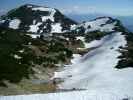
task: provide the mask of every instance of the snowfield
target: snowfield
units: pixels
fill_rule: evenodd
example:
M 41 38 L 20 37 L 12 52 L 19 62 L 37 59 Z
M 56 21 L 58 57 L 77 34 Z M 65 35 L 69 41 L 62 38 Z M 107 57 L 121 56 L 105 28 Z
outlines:
M 115 67 L 117 64 L 119 60 L 117 57 L 121 54 L 118 51 L 119 47 L 122 46 L 124 47 L 126 45 L 126 41 L 124 35 L 121 35 L 122 34 L 119 32 L 113 33 L 104 37 L 100 40 L 99 41 L 96 49 L 81 57 L 80 56 L 76 63 L 64 68 L 64 69 L 58 72 L 55 72 L 55 77 L 65 79 L 63 80 L 65 81 L 57 86 L 61 89 L 84 89 L 88 91 L 89 94 L 90 92 L 95 90 L 96 92 L 97 93 L 101 91 L 105 91 L 118 96 L 123 95 L 132 96 L 133 92 L 133 78 L 129 76 L 131 76 L 133 75 L 133 71 L 131 68 L 121 69 L 122 70 L 115 69 Z
M 96 40 L 92 41 L 89 43 L 85 42 L 85 40 L 83 36 L 76 37 L 77 40 L 79 40 L 83 41 L 85 48 L 89 48 L 96 47 L 100 46 L 104 41 L 104 40 L 106 37 L 106 36 L 100 40 Z
M 71 92 L 57 93 L 41 94 L 28 95 L 12 96 L 2 96 L 1 95 L 0 100 L 122 100 L 124 98 L 129 98 L 129 100 L 133 100 L 132 97 L 124 95 L 114 94 L 109 91 L 108 92 L 103 90 L 104 91 L 97 91 L 93 90 L 95 91 L 77 91 Z
M 39 31 L 39 26 L 43 23 L 40 22 L 35 25 L 35 24 L 28 26 L 31 28 L 27 31 L 29 32 L 32 32 L 37 33 L 38 29 Z M 33 22 L 34 24 L 34 21 Z
M 114 33 L 110 35 L 108 35 L 101 39 L 102 42 L 100 42 L 101 44 L 94 50 L 85 55 L 78 60 L 78 62 L 71 65 L 70 66 L 72 67 L 66 67 L 60 72 L 55 72 L 55 77 L 58 78 L 63 78 L 64 80 L 64 82 L 58 86 L 60 87 L 58 88 L 65 89 L 70 89 L 74 88 L 83 89 L 93 89 L 104 88 L 104 86 L 107 86 L 107 88 L 112 88 L 112 85 L 114 82 L 115 80 L 115 84 L 113 86 L 115 86 L 120 89 L 119 86 L 119 82 L 122 84 L 123 82 L 125 83 L 126 81 L 120 80 L 119 79 L 120 77 L 121 79 L 121 73 L 119 76 L 119 72 L 121 71 L 115 69 L 114 67 L 116 66 L 119 59 L 117 57 L 121 54 L 117 51 L 121 45 L 122 46 L 124 47 L 126 44 L 126 42 L 124 36 L 119 32 L 118 33 Z M 118 77 L 118 81 L 115 74 L 117 74 Z M 67 77 L 71 75 L 73 76 L 71 77 Z M 123 78 L 125 75 L 122 77 Z M 126 79 L 127 80 L 127 76 Z M 110 79 L 111 78 L 113 79 Z
M 54 15 L 56 11 L 55 9 L 46 7 L 36 7 L 31 9 L 34 11 L 39 11 L 37 10 L 42 11 L 46 11 L 50 13 L 49 16 L 44 16 L 42 17 L 42 21 L 45 21 L 49 19 L 54 22 Z
M 125 47 L 127 43 L 126 44 L 125 36 L 120 32 L 116 32 L 102 38 L 99 42 L 97 48 L 87 53 L 86 55 L 82 56 L 81 56 L 77 54 L 72 55 L 75 57 L 72 60 L 72 64 L 65 67 L 57 72 L 55 72 L 55 76 L 52 78 L 61 78 L 65 81 L 64 82 L 58 85 L 59 89 L 81 89 L 81 91 L 79 90 L 75 91 L 58 93 L 40 94 L 31 95 L 11 96 L 2 96 L 1 95 L 0 100 L 121 100 L 125 98 L 130 98 L 128 99 L 133 100 L 133 80 L 132 75 L 133 77 L 133 71 L 131 68 L 119 69 L 115 69 L 116 64 L 118 63 L 119 59 L 117 58 L 120 54 L 118 50 L 120 46 Z

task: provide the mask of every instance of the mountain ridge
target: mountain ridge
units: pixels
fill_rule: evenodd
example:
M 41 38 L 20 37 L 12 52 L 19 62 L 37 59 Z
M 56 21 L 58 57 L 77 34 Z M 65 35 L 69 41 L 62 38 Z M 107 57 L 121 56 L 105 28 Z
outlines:
M 1 49 L 0 56 L 1 61 L 0 66 L 3 70 L 1 70 L 0 75 L 0 85 L 11 87 L 10 83 L 17 87 L 21 87 L 22 90 L 25 91 L 29 90 L 30 94 L 36 91 L 43 92 L 55 91 L 59 89 L 58 85 L 63 89 L 69 88 L 72 90 L 78 89 L 76 84 L 80 84 L 79 81 L 84 80 L 89 88 L 88 81 L 83 79 L 87 76 L 87 80 L 90 78 L 88 72 L 92 69 L 92 75 L 90 71 L 90 75 L 94 76 L 99 73 L 94 71 L 98 69 L 103 73 L 105 73 L 101 71 L 111 71 L 111 74 L 117 74 L 114 70 L 118 69 L 118 71 L 129 68 L 132 68 L 133 60 L 132 54 L 133 46 L 133 36 L 123 25 L 120 20 L 105 16 L 103 17 L 99 17 L 93 20 L 80 23 L 75 22 L 64 15 L 54 8 L 44 7 L 28 4 L 20 7 L 10 12 L 6 15 L 1 18 L 0 25 L 0 45 Z M 54 85 L 51 90 L 40 89 L 40 85 L 46 87 L 50 84 Z M 56 70 L 63 66 L 67 66 L 61 71 L 56 73 Z M 80 80 L 74 81 L 77 76 Z M 27 86 L 30 82 L 31 87 L 30 88 Z M 46 79 L 48 84 L 44 84 Z M 82 89 L 85 85 L 81 85 L 81 89 Z M 23 65 L 22 69 L 18 67 Z M 4 61 L 5 58 L 8 62 L 8 63 Z M 83 77 L 80 76 L 82 72 Z M 16 88 L 13 90 L 18 91 Z M 14 72 L 18 70 L 15 74 Z M 110 76 L 107 72 L 106 74 Z M 23 84 L 23 87 L 20 86 Z M 22 93 L 20 90 L 20 94 Z

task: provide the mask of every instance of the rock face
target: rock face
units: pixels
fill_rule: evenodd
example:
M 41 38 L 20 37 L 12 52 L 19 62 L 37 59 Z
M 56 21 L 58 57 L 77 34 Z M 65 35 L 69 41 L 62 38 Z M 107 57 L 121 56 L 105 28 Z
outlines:
M 76 24 L 76 22 L 70 19 L 64 15 L 58 10 L 53 8 L 37 6 L 35 5 L 27 4 L 13 10 L 9 11 L 7 15 L 3 16 L 3 18 L 2 18 L 4 23 L 2 24 L 5 26 L 14 29 L 18 29 L 25 32 L 29 32 L 41 34 L 48 33 L 61 33 L 69 30 L 71 25 Z

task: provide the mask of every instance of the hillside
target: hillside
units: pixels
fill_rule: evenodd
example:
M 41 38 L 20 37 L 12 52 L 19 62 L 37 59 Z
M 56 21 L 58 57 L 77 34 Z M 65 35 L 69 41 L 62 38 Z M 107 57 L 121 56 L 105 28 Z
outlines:
M 71 92 L 76 90 L 84 96 L 84 93 L 91 94 L 99 94 L 105 97 L 105 93 L 109 93 L 109 96 L 115 95 L 119 95 L 122 97 L 126 95 L 130 97 L 133 93 L 132 91 L 133 87 L 132 82 L 133 82 L 132 77 L 133 58 L 132 54 L 133 48 L 133 34 L 126 29 L 119 20 L 109 17 L 99 17 L 93 20 L 89 21 L 85 21 L 82 23 L 78 23 L 69 18 L 62 14 L 59 10 L 52 8 L 48 7 L 44 7 L 28 4 L 10 11 L 6 15 L 1 17 L 0 26 L 0 68 L 2 69 L 0 72 L 0 89 L 4 89 L 0 93 L 5 95 L 14 94 L 42 93 L 49 92 L 68 91 L 72 91 L 69 93 L 61 93 L 60 97 L 64 96 L 75 96 L 77 92 Z M 59 98 L 59 93 L 54 93 L 55 97 Z M 43 95 L 49 98 L 50 94 Z M 81 93 L 80 90 L 84 90 Z M 99 92 L 103 90 L 103 93 Z M 86 97 L 89 98 L 89 96 Z
M 50 78 L 53 73 L 53 72 L 57 67 L 58 65 L 55 64 L 59 64 L 59 65 L 66 62 L 70 59 L 72 55 L 72 51 L 68 48 L 67 48 L 59 41 L 63 41 L 62 40 L 52 39 L 48 41 L 46 40 L 40 39 L 42 38 L 33 39 L 29 36 L 17 30 L 7 29 L 9 28 L 0 27 L 0 71 L 0 86 L 7 88 L 10 87 L 14 87 L 11 85 L 7 83 L 18 84 L 23 83 L 23 80 L 27 80 L 25 83 L 25 85 L 29 84 L 27 83 L 26 83 L 29 79 L 29 83 L 31 81 L 31 84 L 34 84 L 33 80 L 45 80 L 49 81 Z M 12 90 L 8 90 L 9 94 L 11 93 Z M 24 89 L 22 86 L 21 89 Z M 2 90 L 0 93 L 3 92 Z

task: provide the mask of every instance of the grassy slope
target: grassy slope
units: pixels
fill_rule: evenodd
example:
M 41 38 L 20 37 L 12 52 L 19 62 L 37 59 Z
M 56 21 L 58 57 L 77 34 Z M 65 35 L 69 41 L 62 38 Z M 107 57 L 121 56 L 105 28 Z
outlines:
M 49 41 L 45 41 L 41 39 L 32 39 L 29 37 L 25 35 L 26 34 L 18 31 L 17 31 L 0 27 L 0 70 L 0 81 L 1 85 L 4 85 L 3 80 L 8 80 L 11 82 L 15 83 L 19 82 L 24 78 L 29 78 L 29 75 L 34 73 L 32 69 L 33 66 L 34 68 L 37 64 L 38 65 L 45 67 L 55 67 L 54 63 L 55 64 L 56 64 L 60 62 L 64 62 L 68 59 L 66 58 L 71 58 L 72 54 L 72 52 L 67 48 L 59 41 L 53 40 Z M 13 56 L 17 55 L 22 58 L 20 59 L 18 59 Z M 25 52 L 20 52 L 18 51 L 22 50 Z

